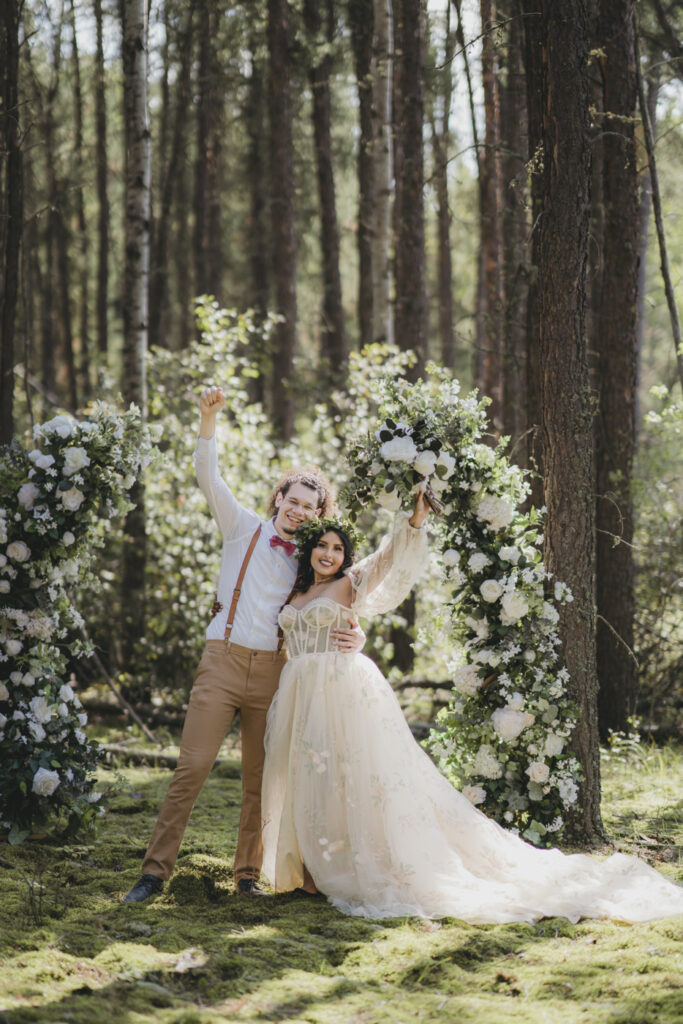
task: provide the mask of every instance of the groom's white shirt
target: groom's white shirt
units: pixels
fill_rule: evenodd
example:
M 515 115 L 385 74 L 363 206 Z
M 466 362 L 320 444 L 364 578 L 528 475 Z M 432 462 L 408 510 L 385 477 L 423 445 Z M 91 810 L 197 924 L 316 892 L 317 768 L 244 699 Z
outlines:
M 214 437 L 210 439 L 198 438 L 194 457 L 197 479 L 222 536 L 222 552 L 217 591 L 223 609 L 211 620 L 206 633 L 206 639 L 222 639 L 237 577 L 252 536 L 261 521 L 262 529 L 245 575 L 230 637 L 234 643 L 256 650 L 275 650 L 278 644 L 277 617 L 280 609 L 290 592 L 296 576 L 296 556 L 287 556 L 282 547 L 270 548 L 270 538 L 276 534 L 272 520 L 264 521 L 239 503 L 219 474 L 216 445 Z

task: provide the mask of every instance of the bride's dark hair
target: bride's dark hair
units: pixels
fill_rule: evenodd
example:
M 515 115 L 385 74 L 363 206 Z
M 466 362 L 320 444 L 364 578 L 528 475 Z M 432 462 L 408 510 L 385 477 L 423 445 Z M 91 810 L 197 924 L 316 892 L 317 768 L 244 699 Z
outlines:
M 310 526 L 312 520 L 308 520 L 306 535 L 299 548 L 298 572 L 291 595 L 299 593 L 305 593 L 315 582 L 314 571 L 311 564 L 311 554 L 321 537 L 328 532 L 334 532 L 340 539 L 344 547 L 344 558 L 341 566 L 333 578 L 340 578 L 344 575 L 344 571 L 354 562 L 354 543 L 352 537 L 342 528 L 336 524 L 327 524 L 323 521 L 319 524 L 320 528 L 312 530 Z

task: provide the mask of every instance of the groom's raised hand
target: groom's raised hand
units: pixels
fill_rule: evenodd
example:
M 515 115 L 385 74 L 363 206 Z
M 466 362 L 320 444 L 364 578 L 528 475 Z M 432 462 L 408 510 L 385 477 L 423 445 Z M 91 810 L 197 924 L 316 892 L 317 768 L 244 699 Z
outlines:
M 199 398 L 199 402 L 201 417 L 199 436 L 205 439 L 210 439 L 213 435 L 215 431 L 215 421 L 217 413 L 225 406 L 225 398 L 221 387 L 211 386 L 202 391 Z

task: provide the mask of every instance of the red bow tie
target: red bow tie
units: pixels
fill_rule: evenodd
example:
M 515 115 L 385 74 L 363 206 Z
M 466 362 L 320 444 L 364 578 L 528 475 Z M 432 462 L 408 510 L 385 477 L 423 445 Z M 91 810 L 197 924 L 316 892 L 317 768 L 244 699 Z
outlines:
M 283 539 L 278 535 L 273 535 L 270 539 L 270 544 L 271 548 L 282 547 L 288 556 L 292 556 L 296 550 L 296 544 L 291 541 L 287 541 Z

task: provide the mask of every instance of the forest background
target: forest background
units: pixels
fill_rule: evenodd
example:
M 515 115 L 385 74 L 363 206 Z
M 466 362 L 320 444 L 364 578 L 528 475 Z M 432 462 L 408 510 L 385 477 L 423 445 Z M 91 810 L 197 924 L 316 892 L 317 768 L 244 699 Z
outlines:
M 665 737 L 680 710 L 682 494 L 676 473 L 682 416 L 680 331 L 674 309 L 683 266 L 683 231 L 678 181 L 682 149 L 682 5 L 654 0 L 477 3 L 373 0 L 240 4 L 82 0 L 9 0 L 2 7 L 2 55 L 0 440 L 26 439 L 32 425 L 63 409 L 75 413 L 97 398 L 137 402 L 147 419 L 162 423 L 164 456 L 134 493 L 137 507 L 104 546 L 96 571 L 103 587 L 79 597 L 103 668 L 139 703 L 183 704 L 209 612 L 219 553 L 218 538 L 192 476 L 197 391 L 204 382 L 221 383 L 228 392 L 230 415 L 221 429 L 222 468 L 242 501 L 260 509 L 282 463 L 313 459 L 341 485 L 349 474 L 343 451 L 374 414 L 375 377 L 387 370 L 416 378 L 432 359 L 490 398 L 490 437 L 509 436 L 512 458 L 532 471 L 533 501 L 548 508 L 545 563 L 578 594 L 560 625 L 578 703 L 600 710 L 577 741 L 584 767 L 611 730 L 628 731 L 633 714 Z M 440 591 L 435 581 L 393 616 L 373 625 L 367 652 L 398 680 L 445 682 L 449 637 L 434 638 Z M 82 659 L 72 665 L 83 685 L 102 676 Z M 582 822 L 587 840 L 601 832 L 597 809 Z M 383 523 L 364 522 L 373 542 Z M 652 229 L 653 192 L 660 228 Z

